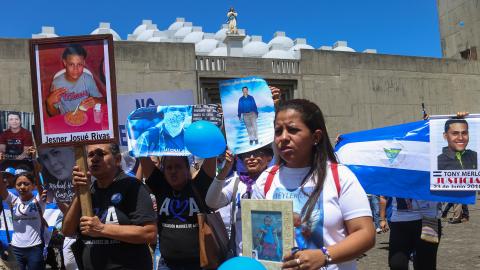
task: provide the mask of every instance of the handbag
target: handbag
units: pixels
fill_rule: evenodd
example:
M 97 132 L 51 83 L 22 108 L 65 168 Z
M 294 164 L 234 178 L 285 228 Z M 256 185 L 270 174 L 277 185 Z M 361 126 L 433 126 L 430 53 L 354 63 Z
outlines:
M 420 238 L 424 241 L 431 243 L 438 244 L 440 239 L 439 238 L 438 223 L 438 219 L 424 216 L 422 218 L 422 225 L 421 234 Z
M 199 228 L 199 247 L 200 267 L 207 269 L 216 269 L 227 259 L 229 239 L 228 234 L 220 214 L 212 211 L 208 208 L 196 188 L 192 185 L 192 190 L 200 206 L 201 213 L 197 213 L 197 217 Z

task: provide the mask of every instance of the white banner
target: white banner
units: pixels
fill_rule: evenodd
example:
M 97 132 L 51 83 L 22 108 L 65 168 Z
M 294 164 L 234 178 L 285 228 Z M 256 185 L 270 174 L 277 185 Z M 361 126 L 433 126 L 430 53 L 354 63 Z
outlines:
M 431 190 L 469 191 L 480 190 L 480 171 L 478 167 L 478 161 L 477 154 L 480 149 L 480 118 L 476 117 L 462 119 L 452 118 L 439 118 L 430 120 L 430 170 L 431 168 L 430 187 Z

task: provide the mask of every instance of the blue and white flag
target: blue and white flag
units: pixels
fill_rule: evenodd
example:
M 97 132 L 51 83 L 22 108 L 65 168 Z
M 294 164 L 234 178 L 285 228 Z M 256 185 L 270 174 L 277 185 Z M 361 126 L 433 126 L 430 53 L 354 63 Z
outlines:
M 430 158 L 429 125 L 428 120 L 409 123 L 341 135 L 335 150 L 340 163 L 347 165 L 357 177 L 367 193 L 386 196 L 446 202 L 453 202 L 471 204 L 475 204 L 475 192 L 449 191 L 430 191 Z

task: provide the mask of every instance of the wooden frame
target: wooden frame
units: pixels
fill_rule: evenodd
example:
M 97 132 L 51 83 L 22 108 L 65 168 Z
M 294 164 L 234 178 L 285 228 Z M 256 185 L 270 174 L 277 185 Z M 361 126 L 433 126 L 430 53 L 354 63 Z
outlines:
M 258 260 L 268 269 L 281 269 L 283 256 L 290 252 L 294 244 L 293 209 L 293 202 L 290 200 L 251 200 L 245 199 L 241 201 L 243 256 L 253 257 Z M 267 241 L 267 237 L 272 238 L 275 248 L 275 255 L 269 254 L 260 250 L 268 245 Z M 272 234 L 268 236 L 270 229 Z
M 113 50 L 113 39 L 111 35 L 91 35 L 82 36 L 36 39 L 30 40 L 30 54 L 32 89 L 36 127 L 36 140 L 38 145 L 58 146 L 79 145 L 118 142 L 117 110 L 114 55 Z M 80 47 L 86 52 L 86 56 L 76 53 L 67 55 L 67 47 L 73 47 Z M 51 96 L 54 90 L 62 90 L 58 100 L 52 102 Z M 67 57 L 83 57 L 83 63 L 68 62 Z M 85 99 L 93 99 L 94 101 L 88 105 L 76 105 L 76 110 L 74 103 L 81 103 Z M 102 109 L 95 114 L 92 105 L 96 105 Z M 73 69 L 78 70 L 76 75 L 71 75 Z M 71 89 L 64 85 L 74 85 Z

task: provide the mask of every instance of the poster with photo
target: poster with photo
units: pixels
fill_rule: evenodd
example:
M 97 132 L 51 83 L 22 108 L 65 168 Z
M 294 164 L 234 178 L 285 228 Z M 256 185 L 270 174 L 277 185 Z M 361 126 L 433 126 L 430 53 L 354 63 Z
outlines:
M 235 154 L 244 153 L 261 147 L 271 143 L 274 136 L 274 128 L 273 124 L 275 113 L 271 92 L 265 80 L 257 77 L 248 77 L 244 78 L 221 81 L 219 84 L 224 117 L 224 122 L 228 147 Z
M 429 120 L 430 126 L 430 165 L 431 169 L 430 188 L 432 190 L 467 191 L 480 190 L 480 173 L 477 154 L 480 149 L 480 117 L 468 117 L 463 119 L 453 118 L 437 118 L 433 117 Z
M 127 126 L 128 144 L 129 150 L 133 156 L 137 157 L 156 156 L 185 156 L 190 155 L 184 143 L 184 131 L 192 122 L 192 105 L 173 105 L 171 106 L 164 106 L 140 108 L 131 113 L 127 119 Z
M 72 181 L 72 176 L 73 168 L 75 165 L 75 152 L 73 146 L 66 146 L 62 147 L 40 147 L 38 150 L 38 161 L 42 166 L 42 170 L 41 172 L 43 180 L 44 188 L 51 192 L 56 202 L 65 203 L 70 204 L 74 198 L 75 193 Z
M 29 147 L 33 146 L 32 127 L 34 120 L 34 115 L 30 112 L 6 111 L 0 111 L 0 160 L 16 160 L 31 159 L 31 155 L 27 151 Z
M 88 36 L 36 39 L 30 40 L 30 50 L 33 98 L 38 140 L 39 144 L 58 145 L 82 145 L 86 143 L 104 143 L 116 141 L 117 120 L 116 101 L 115 74 L 113 54 L 113 40 L 111 35 L 92 35 Z

